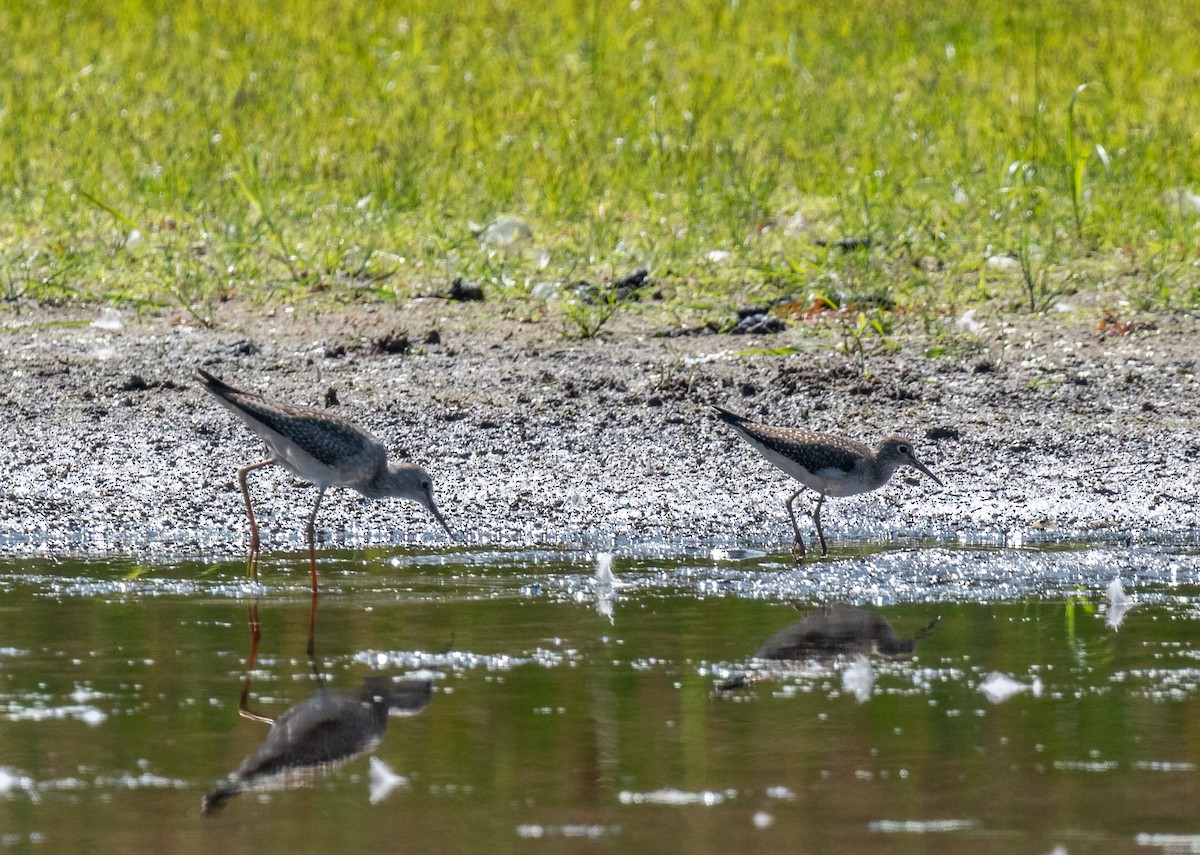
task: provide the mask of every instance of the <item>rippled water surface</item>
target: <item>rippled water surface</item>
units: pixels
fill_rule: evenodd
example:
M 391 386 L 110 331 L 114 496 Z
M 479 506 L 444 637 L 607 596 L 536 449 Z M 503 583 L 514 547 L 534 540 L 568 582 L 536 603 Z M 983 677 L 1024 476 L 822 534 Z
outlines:
M 307 565 L 296 556 L 269 556 L 255 586 L 237 561 L 141 565 L 133 560 L 0 560 L 0 849 L 17 852 L 118 851 L 226 852 L 1053 852 L 1200 852 L 1200 559 L 1190 547 L 1081 544 L 1002 549 L 932 545 L 846 547 L 797 571 L 786 554 L 642 548 L 634 554 L 561 551 L 329 552 L 321 560 L 322 595 L 309 596 Z

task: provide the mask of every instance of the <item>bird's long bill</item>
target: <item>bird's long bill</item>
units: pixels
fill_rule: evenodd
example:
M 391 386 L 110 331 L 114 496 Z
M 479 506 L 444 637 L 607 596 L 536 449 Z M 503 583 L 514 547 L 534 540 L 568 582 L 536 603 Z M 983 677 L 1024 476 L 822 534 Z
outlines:
M 924 465 L 915 459 L 912 459 L 911 462 L 914 467 L 934 481 L 939 486 L 944 487 L 944 484 Z
M 431 498 L 427 505 L 428 508 L 445 530 L 448 535 L 453 539 L 454 535 L 444 517 L 436 505 Z

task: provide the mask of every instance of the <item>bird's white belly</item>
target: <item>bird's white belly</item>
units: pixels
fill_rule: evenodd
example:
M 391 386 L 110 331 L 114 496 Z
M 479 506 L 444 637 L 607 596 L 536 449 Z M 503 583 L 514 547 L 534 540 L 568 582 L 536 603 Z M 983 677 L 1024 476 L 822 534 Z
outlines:
M 257 431 L 266 443 L 269 451 L 283 467 L 300 479 L 310 482 L 321 489 L 341 483 L 342 479 L 337 471 L 315 459 L 290 439 L 263 427 Z
M 868 491 L 871 487 L 865 481 L 858 472 L 848 472 L 835 468 L 828 468 L 811 472 L 792 459 L 758 442 L 753 442 L 754 446 L 774 465 L 805 486 L 827 496 L 834 497 L 848 496 Z

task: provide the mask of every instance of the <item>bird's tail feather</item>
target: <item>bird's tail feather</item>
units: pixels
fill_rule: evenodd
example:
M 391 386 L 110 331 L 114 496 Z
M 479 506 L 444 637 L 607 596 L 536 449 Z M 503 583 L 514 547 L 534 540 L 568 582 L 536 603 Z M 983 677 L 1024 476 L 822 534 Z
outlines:
M 716 415 L 724 422 L 732 426 L 738 426 L 748 420 L 743 417 L 716 405 L 711 406 Z
M 220 394 L 239 391 L 222 380 L 199 366 L 196 366 L 196 373 L 201 379 L 206 389 L 215 394 Z

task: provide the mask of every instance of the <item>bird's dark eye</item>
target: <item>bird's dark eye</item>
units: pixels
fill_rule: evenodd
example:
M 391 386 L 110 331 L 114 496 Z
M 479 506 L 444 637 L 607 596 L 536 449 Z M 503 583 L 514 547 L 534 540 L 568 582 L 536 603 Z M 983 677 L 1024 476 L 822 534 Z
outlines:
M 910 449 L 907 445 L 901 444 L 898 448 L 899 453 L 904 454 L 911 454 Z

